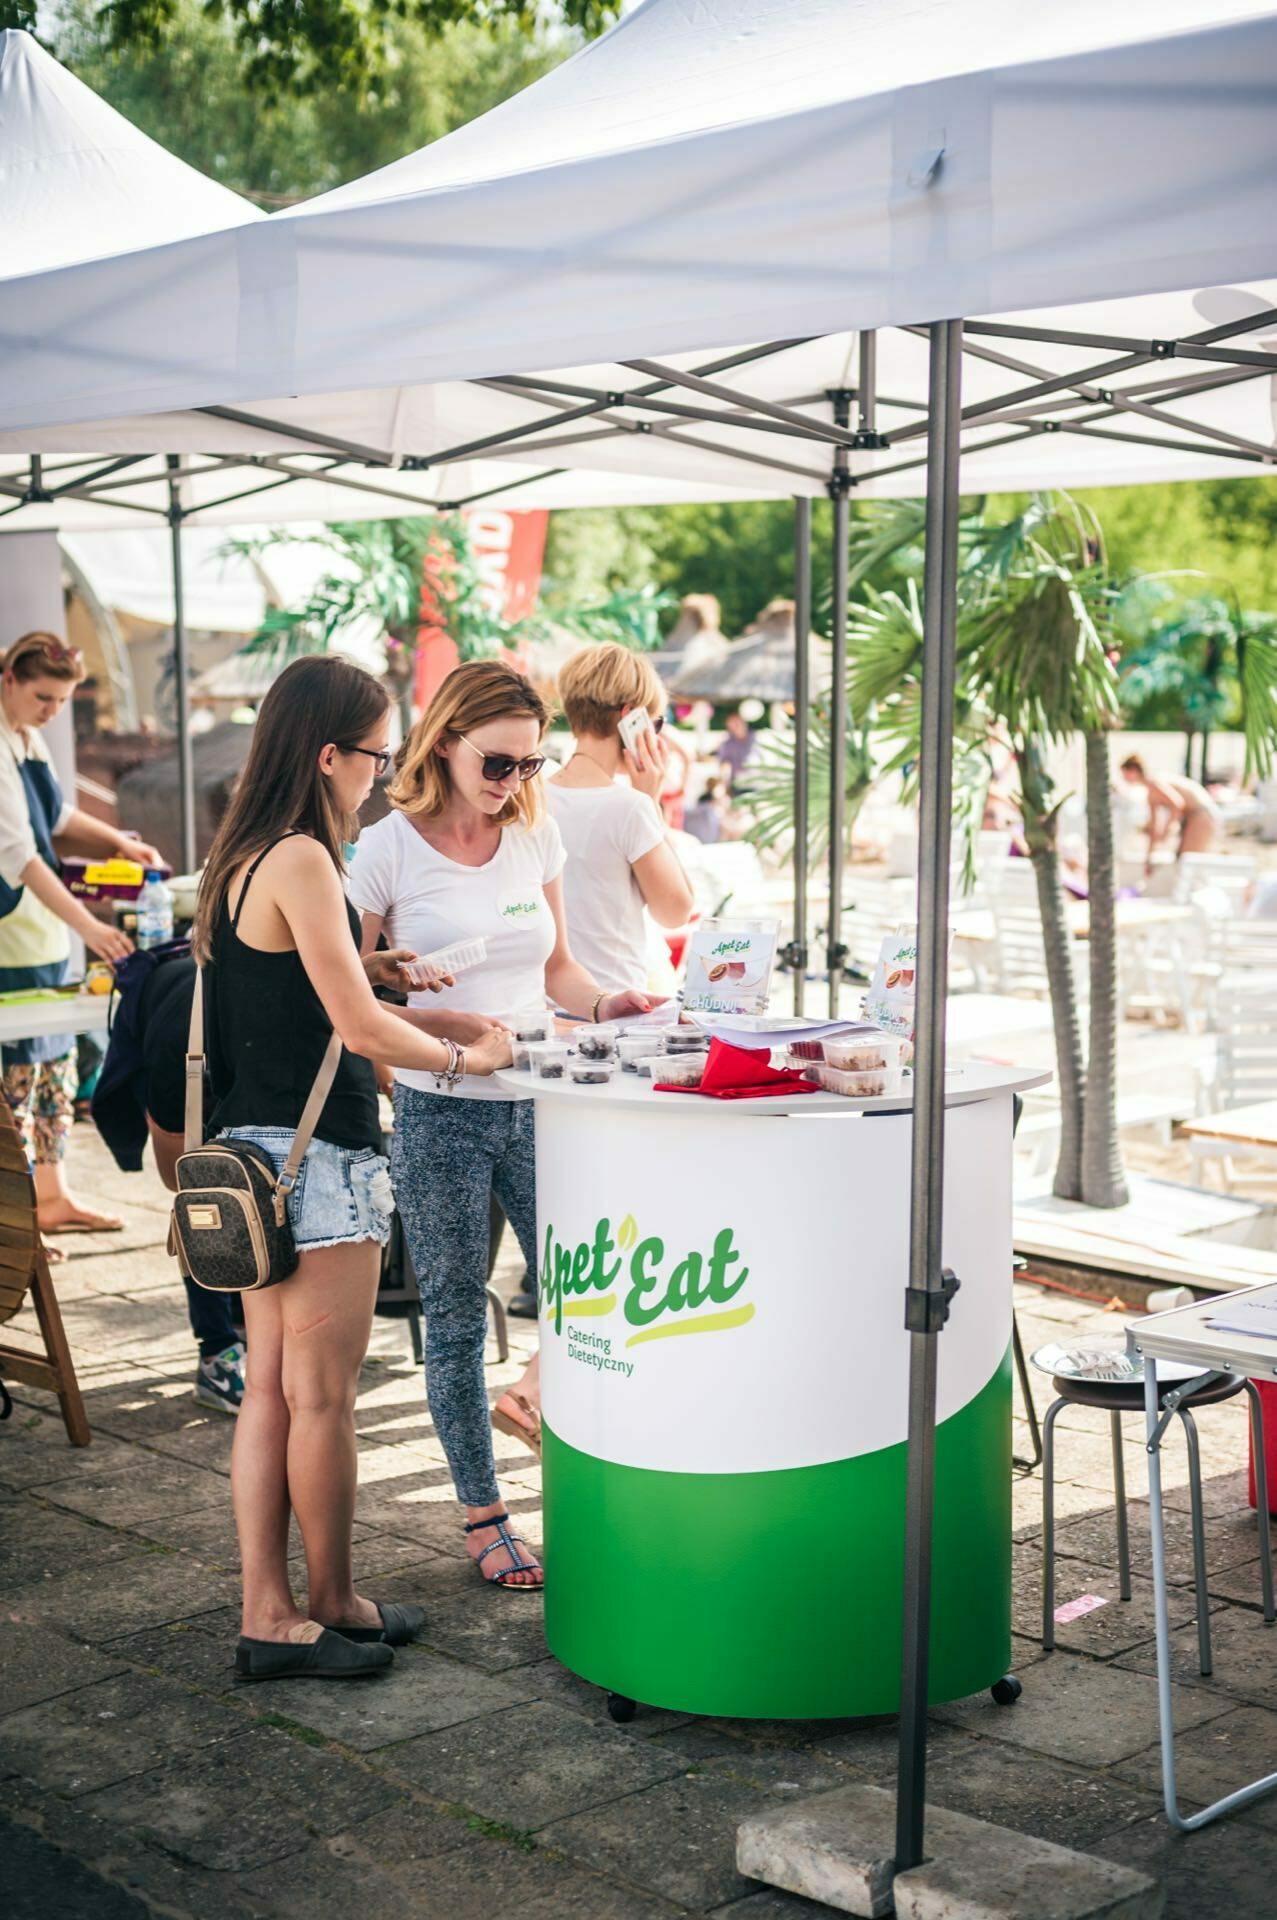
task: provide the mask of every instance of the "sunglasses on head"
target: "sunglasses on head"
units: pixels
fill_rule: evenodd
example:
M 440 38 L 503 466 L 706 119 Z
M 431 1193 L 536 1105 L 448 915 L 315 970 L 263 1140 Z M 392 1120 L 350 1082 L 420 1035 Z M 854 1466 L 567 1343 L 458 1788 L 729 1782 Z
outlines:
M 518 760 L 508 755 L 484 752 L 462 735 L 457 735 L 463 744 L 482 759 L 482 770 L 484 778 L 494 783 L 499 783 L 517 774 L 521 782 L 530 781 L 540 772 L 545 763 L 545 756 L 540 754 L 529 756 Z
M 13 666 L 18 659 L 29 658 L 37 655 L 54 665 L 69 665 L 77 669 L 84 663 L 81 650 L 59 642 L 49 641 L 37 641 L 19 651 L 14 650 L 6 661 L 7 666 Z
M 389 749 L 376 750 L 363 748 L 357 745 L 337 744 L 337 751 L 349 754 L 359 754 L 374 760 L 376 777 L 383 777 L 392 763 L 393 754 Z

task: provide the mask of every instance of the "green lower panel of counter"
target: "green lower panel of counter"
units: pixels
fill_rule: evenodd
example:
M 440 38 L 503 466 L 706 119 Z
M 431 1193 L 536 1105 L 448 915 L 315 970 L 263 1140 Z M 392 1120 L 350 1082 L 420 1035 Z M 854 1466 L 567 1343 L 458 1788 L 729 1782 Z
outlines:
M 889 1713 L 898 1709 L 906 1451 L 904 1444 L 817 1467 L 738 1474 L 689 1475 L 616 1466 L 575 1449 L 543 1428 L 547 1642 L 559 1661 L 593 1684 L 652 1706 L 704 1715 L 757 1718 L 825 1718 Z M 1005 1673 L 1010 1651 L 1010 1355 L 982 1391 L 937 1429 L 933 1604 L 929 1694 L 933 1703 L 976 1693 Z

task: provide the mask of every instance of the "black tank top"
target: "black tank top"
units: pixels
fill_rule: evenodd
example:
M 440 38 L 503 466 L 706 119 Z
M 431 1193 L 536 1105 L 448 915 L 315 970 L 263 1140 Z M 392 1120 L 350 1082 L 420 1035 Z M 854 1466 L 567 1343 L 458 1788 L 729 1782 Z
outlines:
M 231 1127 L 296 1127 L 332 1034 L 332 1025 L 295 949 L 275 952 L 253 948 L 240 939 L 237 929 L 254 873 L 278 840 L 258 855 L 248 870 L 233 919 L 224 900 L 213 936 L 211 961 L 205 965 L 206 1050 L 214 1103 L 209 1122 L 211 1132 Z M 315 1130 L 315 1138 L 345 1148 L 382 1150 L 373 1063 L 343 1048 L 338 1071 Z M 347 902 L 351 934 L 358 948 L 360 932 L 359 918 Z

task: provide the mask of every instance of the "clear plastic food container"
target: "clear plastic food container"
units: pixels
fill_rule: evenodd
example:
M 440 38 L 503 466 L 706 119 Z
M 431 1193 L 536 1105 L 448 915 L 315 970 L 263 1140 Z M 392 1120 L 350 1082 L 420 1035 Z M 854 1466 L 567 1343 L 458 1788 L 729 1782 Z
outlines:
M 897 1066 L 865 1071 L 849 1071 L 824 1063 L 808 1066 L 803 1077 L 817 1084 L 828 1092 L 855 1098 L 866 1098 L 900 1093 L 904 1072 Z
M 546 1007 L 535 1007 L 522 1010 L 512 1015 L 507 1022 L 515 1041 L 524 1043 L 550 1041 L 553 1037 L 553 1016 Z
M 659 1037 L 665 1052 L 672 1055 L 702 1053 L 708 1050 L 709 1038 L 701 1029 L 694 1026 L 681 1024 L 666 1027 L 658 1030 Z
M 654 1083 L 675 1086 L 698 1086 L 703 1078 L 706 1062 L 703 1054 L 672 1055 L 667 1053 L 652 1060 L 650 1064 Z
M 551 1042 L 540 1044 L 534 1044 L 529 1048 L 532 1071 L 539 1078 L 549 1080 L 563 1080 L 567 1075 L 570 1058 L 570 1049 L 563 1043 Z
M 583 1058 L 590 1061 L 610 1061 L 616 1059 L 618 1036 L 618 1030 L 613 1024 L 584 1024 L 576 1034 L 577 1049 Z
M 617 1055 L 623 1070 L 631 1072 L 637 1072 L 641 1061 L 653 1055 L 655 1051 L 653 1037 L 649 1034 L 631 1034 L 621 1033 L 617 1041 Z
M 849 1072 L 873 1072 L 901 1066 L 903 1043 L 899 1037 L 885 1034 L 861 1035 L 830 1036 L 823 1043 L 824 1064 Z
M 590 1086 L 603 1086 L 609 1083 L 615 1070 L 615 1063 L 611 1061 L 592 1059 L 579 1055 L 570 1062 L 569 1072 L 572 1082 L 577 1085 Z
M 421 963 L 437 972 L 455 975 L 481 965 L 486 958 L 486 942 L 481 936 L 470 940 L 457 943 L 420 957 Z M 410 978 L 416 973 L 416 969 L 409 967 Z M 424 979 L 419 979 L 418 984 L 424 984 Z

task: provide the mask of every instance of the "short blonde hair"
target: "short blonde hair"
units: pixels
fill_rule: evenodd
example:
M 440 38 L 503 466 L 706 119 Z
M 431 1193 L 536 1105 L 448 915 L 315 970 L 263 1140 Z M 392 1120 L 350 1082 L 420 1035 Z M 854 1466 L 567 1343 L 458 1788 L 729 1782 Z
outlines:
M 663 712 L 667 704 L 665 689 L 647 657 L 613 641 L 583 648 L 566 663 L 558 677 L 558 696 L 572 734 L 604 738 L 614 732 L 621 708 L 641 708 Z
M 506 663 L 496 660 L 468 662 L 454 669 L 443 681 L 428 708 L 413 728 L 398 757 L 397 770 L 387 794 L 392 807 L 426 820 L 443 814 L 452 793 L 447 757 L 438 752 L 438 743 L 446 737 L 456 738 L 495 720 L 513 717 L 535 719 L 542 734 L 550 718 L 546 707 L 530 681 Z M 534 825 L 542 810 L 539 778 L 522 783 L 496 818 L 502 825 L 520 820 L 526 825 Z

